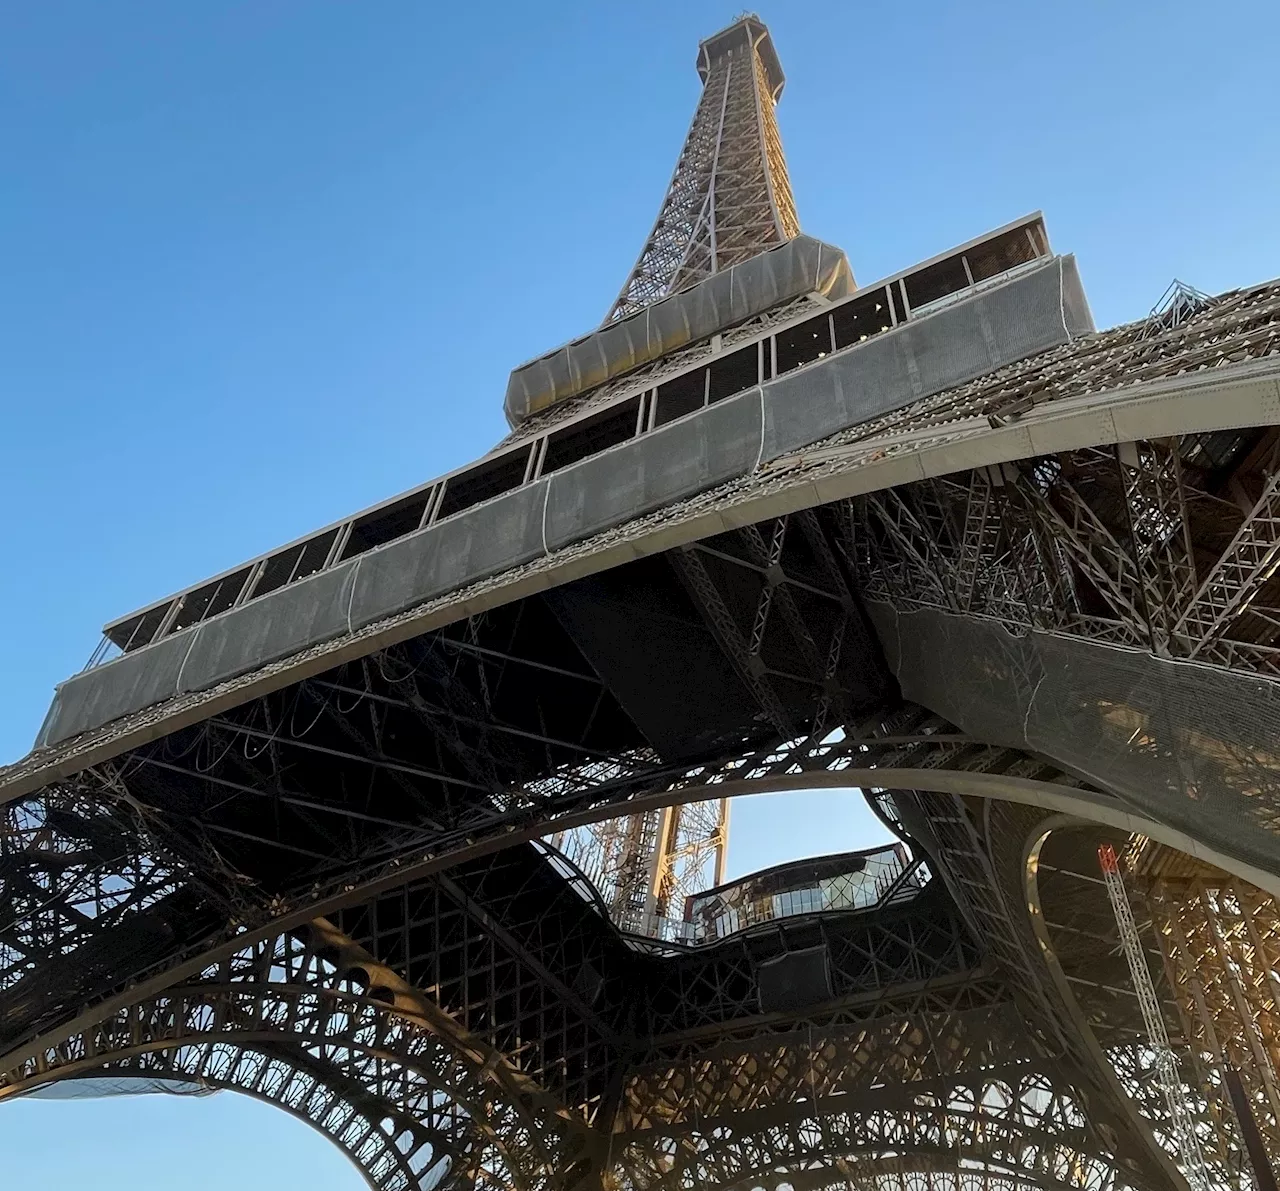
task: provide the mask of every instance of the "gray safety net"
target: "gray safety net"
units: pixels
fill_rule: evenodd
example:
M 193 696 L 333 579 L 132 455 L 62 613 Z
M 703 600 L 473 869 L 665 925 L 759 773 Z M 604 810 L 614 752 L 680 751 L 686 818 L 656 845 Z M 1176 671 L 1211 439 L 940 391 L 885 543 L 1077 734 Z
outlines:
M 64 1079 L 35 1089 L 25 1095 L 35 1099 L 72 1100 L 155 1094 L 201 1096 L 212 1095 L 218 1090 L 200 1082 L 160 1077 L 112 1076 L 95 1076 L 93 1077 Z
M 925 609 L 902 612 L 885 603 L 871 603 L 868 608 L 904 694 L 987 742 L 1039 752 L 1116 794 L 1136 812 L 1261 869 L 1280 876 L 1280 683 L 1208 665 L 1163 659 L 1146 652 L 1029 630 L 1018 634 L 992 620 Z

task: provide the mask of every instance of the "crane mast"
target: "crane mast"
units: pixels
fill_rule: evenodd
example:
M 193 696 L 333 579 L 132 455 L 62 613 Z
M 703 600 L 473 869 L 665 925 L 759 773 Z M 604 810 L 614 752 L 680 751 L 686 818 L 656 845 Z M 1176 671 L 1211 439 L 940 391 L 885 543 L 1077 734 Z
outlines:
M 1128 963 L 1150 1045 L 1154 1053 L 1157 1077 L 1166 1103 L 1185 1177 L 1194 1191 L 1209 1191 L 1208 1173 L 1183 1082 L 1179 1075 L 1177 1058 L 1171 1046 L 1114 848 L 1108 843 L 1098 849 L 1100 866 L 1117 925 L 1122 948 Z

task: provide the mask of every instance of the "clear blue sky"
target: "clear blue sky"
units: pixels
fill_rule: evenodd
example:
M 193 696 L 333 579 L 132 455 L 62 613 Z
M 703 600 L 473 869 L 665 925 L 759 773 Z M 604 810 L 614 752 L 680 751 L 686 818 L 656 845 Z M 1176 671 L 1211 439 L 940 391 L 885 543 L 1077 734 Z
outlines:
M 736 15 L 736 5 L 702 2 L 490 4 L 249 0 L 202 4 L 149 0 L 0 2 L 0 509 L 0 760 L 17 758 L 32 740 L 55 683 L 82 665 L 105 620 L 476 456 L 502 435 L 501 396 L 511 366 L 596 324 L 619 287 L 653 218 L 698 94 L 695 44 Z M 1143 315 L 1174 275 L 1211 292 L 1280 275 L 1279 7 L 1273 1 L 1095 0 L 1038 4 L 795 0 L 764 9 L 789 79 L 779 116 L 803 228 L 843 247 L 866 282 L 1041 207 L 1056 248 L 1075 252 L 1100 326 Z M 211 1101 L 7 1105 L 0 1113 L 0 1165 L 7 1185 L 121 1190 L 222 1185 L 215 1165 L 243 1191 L 359 1187 L 359 1179 L 325 1143 L 271 1110 L 222 1096 Z M 853 806 L 832 796 L 794 796 L 736 809 L 733 868 L 739 872 L 793 854 L 856 846 L 865 830 Z

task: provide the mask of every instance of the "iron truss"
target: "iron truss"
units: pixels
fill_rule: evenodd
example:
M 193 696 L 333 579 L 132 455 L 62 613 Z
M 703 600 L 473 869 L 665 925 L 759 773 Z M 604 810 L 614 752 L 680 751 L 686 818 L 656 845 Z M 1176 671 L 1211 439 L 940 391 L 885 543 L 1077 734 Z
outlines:
M 334 1139 L 376 1188 L 759 1188 L 1062 1189 L 1179 1188 L 1165 1107 L 1150 1077 L 1098 894 L 1081 857 L 1102 837 L 1130 856 L 1148 922 L 1146 946 L 1220 1185 L 1240 1176 L 1254 1130 L 1274 1142 L 1280 1105 L 1276 1014 L 1277 920 L 1273 899 L 1218 870 L 1152 862 L 1148 844 L 1045 807 L 1053 795 L 1116 815 L 1140 802 L 1160 824 L 1275 870 L 1280 797 L 1266 684 L 1280 676 L 1280 509 L 1274 432 L 1235 430 L 1045 455 L 899 486 L 707 537 L 597 577 L 586 603 L 599 608 L 629 589 L 665 615 L 675 664 L 697 659 L 716 706 L 653 716 L 681 690 L 628 687 L 638 658 L 610 656 L 565 603 L 586 579 L 342 661 L 185 725 L 3 807 L 0 852 L 0 1100 L 60 1079 L 138 1080 L 155 1087 L 236 1090 L 280 1105 Z M 740 793 L 839 784 L 858 786 L 927 859 L 934 880 L 871 909 L 781 920 L 696 951 L 624 936 L 612 919 L 677 903 L 686 877 L 651 860 L 706 808 Z M 1009 427 L 1040 403 L 1274 354 L 1278 293 L 1262 287 L 1211 303 L 1181 290 L 1145 324 L 1087 338 L 847 432 L 814 451 L 618 532 L 632 534 L 884 458 L 901 447 Z M 762 25 L 747 17 L 703 47 L 704 93 L 662 211 L 611 320 L 798 233 L 773 112 L 782 79 Z M 931 648 L 928 622 L 953 628 L 933 694 L 959 674 L 984 679 L 983 699 L 903 702 L 871 628 L 869 613 L 888 652 Z M 614 905 L 544 846 L 624 813 L 647 835 L 606 885 Z M 1137 667 L 1121 698 L 1093 677 L 1059 697 L 1072 667 L 1032 667 L 1018 649 L 1043 641 L 1075 643 Z M 1140 704 L 1149 660 L 1208 684 L 1173 732 Z M 1071 715 L 1079 750 L 1030 727 L 1044 703 Z M 1085 754 L 1113 742 L 1093 782 Z M 1231 704 L 1226 687 L 1248 679 L 1250 698 Z M 998 720 L 996 689 L 1016 714 Z
M 794 708 L 801 708 L 806 732 L 817 737 L 852 718 L 862 702 L 847 680 L 850 659 L 867 659 L 874 650 L 835 542 L 817 513 L 808 510 L 704 541 L 671 553 L 668 558 L 685 592 L 762 715 L 779 737 L 794 739 L 800 730 Z M 691 894 L 720 883 L 728 832 L 728 803 L 722 799 L 713 803 L 680 805 L 557 834 L 553 842 L 587 873 L 604 895 L 614 918 L 624 929 L 658 935 L 671 926 L 671 916 Z
M 1274 433 L 1241 431 L 1044 456 L 904 486 L 861 498 L 853 508 L 860 544 L 860 575 L 867 598 L 928 607 L 1099 641 L 1145 648 L 1160 656 L 1198 660 L 1274 676 L 1280 673 L 1275 578 L 1280 552 L 1280 476 Z
M 623 318 L 714 273 L 744 261 L 800 233 L 774 110 L 782 86 L 780 77 L 772 77 L 762 56 L 770 34 L 757 18 L 747 17 L 704 44 L 699 67 L 705 86 L 656 223 L 606 322 Z
M 1125 845 L 1128 880 L 1146 957 L 1179 1065 L 1185 1100 L 1214 1185 L 1271 1184 L 1280 1120 L 1280 1099 L 1277 1095 L 1276 965 L 1280 957 L 1280 926 L 1275 901 L 1254 887 L 1209 865 L 1140 837 L 1131 838 L 1090 824 L 1054 830 L 1036 849 L 1031 897 L 1040 908 L 1044 937 L 1057 959 L 1063 988 L 1139 1111 L 1171 1151 L 1175 1145 L 1164 1094 L 1151 1064 L 1148 1037 L 1118 943 L 1115 918 L 1097 884 L 1097 850 L 1100 842 Z
M 1267 435 L 1143 445 L 915 485 L 709 539 L 658 561 L 743 691 L 750 714 L 702 760 L 664 762 L 543 603 L 530 600 L 344 664 L 154 742 L 4 809 L 3 1029 L 11 1095 L 37 1081 L 96 1073 L 243 1088 L 322 1122 L 380 1187 L 447 1177 L 462 1183 L 596 1180 L 609 1170 L 630 1186 L 674 1186 L 694 1172 L 747 1181 L 827 1162 L 859 1163 L 893 1150 L 901 1174 L 942 1186 L 957 1162 L 977 1162 L 995 1180 L 1031 1168 L 1044 1186 L 1176 1186 L 1159 1107 L 1124 1052 L 1082 1034 L 1027 910 L 1026 846 L 1051 821 L 1044 811 L 932 789 L 922 771 L 998 775 L 1107 799 L 1035 755 L 976 739 L 916 707 L 865 711 L 886 694 L 857 685 L 870 653 L 859 598 L 1185 657 L 1187 616 L 1159 613 L 1162 594 L 1191 606 L 1237 542 L 1267 542 L 1265 520 L 1252 515 L 1269 489 Z M 788 926 L 777 933 L 789 949 L 819 948 L 833 972 L 832 1003 L 763 1015 L 752 978 L 770 956 L 756 937 L 696 958 L 637 952 L 528 842 L 627 810 L 642 813 L 746 791 L 816 784 L 837 773 L 881 793 L 882 809 L 931 854 L 955 909 L 921 906 L 854 927 Z M 158 1028 L 164 1021 L 250 1023 L 240 992 L 208 988 L 212 967 L 267 946 L 308 948 L 322 965 L 301 982 L 347 980 L 396 1040 L 386 1053 L 425 1066 L 416 1047 L 457 1065 L 433 1077 L 459 1091 L 460 1116 L 411 1136 L 398 1126 L 420 1116 L 345 1053 L 311 1046 L 300 1014 L 254 992 L 279 1027 L 262 1051 L 205 1035 L 188 1047 Z M 927 1067 L 957 1021 L 994 1035 L 997 1019 L 1026 1040 L 1013 1068 L 976 1048 L 959 1068 Z M 891 1053 L 912 1100 L 896 1102 L 872 1056 Z M 1265 584 L 1240 614 L 1269 607 Z M 854 1094 L 865 1077 L 881 1108 Z M 909 1037 L 924 1068 L 902 1058 Z
M 243 1090 L 276 1101 L 334 1136 L 378 1187 L 504 1182 L 529 1187 L 613 1172 L 630 1186 L 673 1186 L 694 1169 L 742 1179 L 892 1151 L 900 1174 L 942 1186 L 958 1160 L 981 1162 L 992 1178 L 1012 1177 L 1011 1154 L 1033 1155 L 1040 1186 L 1164 1186 L 1123 1120 L 1111 1124 L 1104 1095 L 1008 981 L 1005 955 L 987 969 L 970 930 L 937 883 L 890 913 L 799 921 L 698 954 L 667 957 L 624 943 L 593 902 L 574 891 L 536 849 L 515 846 L 485 857 L 486 840 L 533 838 L 553 822 L 639 799 L 688 799 L 726 788 L 777 787 L 847 770 L 948 769 L 1065 781 L 1041 761 L 970 740 L 918 709 L 724 761 L 635 778 L 610 770 L 518 797 L 494 798 L 489 823 L 476 822 L 445 872 L 389 879 L 407 856 L 361 887 L 350 871 L 290 929 L 253 928 L 251 916 L 198 942 L 153 926 L 176 893 L 166 866 L 139 858 L 134 893 L 101 934 L 85 921 L 33 949 L 42 915 L 59 921 L 58 889 L 119 888 L 110 863 L 81 842 L 93 823 L 127 820 L 149 854 L 193 856 L 191 837 L 178 838 L 121 785 L 77 820 L 61 813 L 62 800 L 84 795 L 71 787 L 9 809 L 16 830 L 4 838 L 32 882 L 25 918 L 6 934 L 29 949 L 9 956 L 18 968 L 59 960 L 69 968 L 134 918 L 172 950 L 147 968 L 145 954 L 106 974 L 95 996 L 27 998 L 19 978 L 5 1003 L 8 1052 L 21 1057 L 4 1080 L 7 1095 L 50 1079 L 111 1075 Z M 772 957 L 818 947 L 830 958 L 831 996 L 799 1013 L 762 1014 L 752 975 Z M 990 1049 L 997 1019 L 1023 1040 L 1019 1052 Z M 266 893 L 240 874 L 234 901 L 249 909 Z M 811 1111 L 792 1102 L 821 1083 L 823 1103 Z M 276 894 L 257 910 L 262 917 L 290 909 Z M 859 1085 L 881 1098 L 877 1109 L 850 1095 Z M 904 1083 L 901 1101 L 883 1089 L 893 1075 Z M 101 1010 L 67 1016 L 93 998 Z
M 406 818 L 390 824 L 395 834 L 373 838 L 390 855 L 305 874 L 301 885 L 283 893 L 231 866 L 227 854 L 208 844 L 214 832 L 184 808 L 172 813 L 145 801 L 139 775 L 151 766 L 150 753 L 108 770 L 104 767 L 5 808 L 6 829 L 1 839 L 6 919 L 0 926 L 0 978 L 7 983 L 4 1040 L 13 1044 L 82 1004 L 179 960 L 208 942 L 289 914 L 309 917 L 361 888 L 402 885 L 405 873 L 438 869 L 495 847 L 545 835 L 560 825 L 587 822 L 622 807 L 665 805 L 763 788 L 795 787 L 824 775 L 866 770 L 1002 768 L 1021 762 L 1022 754 L 977 743 L 921 711 L 908 709 L 883 722 L 871 717 L 852 731 L 760 747 L 709 765 L 665 766 L 652 757 L 630 763 L 590 761 L 469 811 L 465 821 L 449 825 Z M 199 733 L 183 746 L 208 815 L 227 807 L 229 778 L 210 766 Z M 393 790 L 405 765 L 391 756 L 361 758 L 362 788 L 368 788 L 386 765 Z M 285 733 L 272 746 L 281 765 L 297 766 L 294 756 L 307 757 L 314 721 L 294 745 Z M 99 840 L 129 839 L 138 856 L 133 873 Z M 156 745 L 157 771 L 166 776 L 179 772 L 171 745 Z M 101 916 L 76 912 L 80 902 L 119 902 L 119 909 Z M 267 853 L 269 866 L 290 860 L 288 847 Z M 358 805 L 350 811 L 358 830 L 370 816 Z M 293 796 L 285 788 L 277 801 L 282 820 Z M 246 778 L 230 788 L 249 787 L 245 799 L 262 797 Z M 357 760 L 355 749 L 339 758 L 322 752 L 327 762 Z M 128 946 L 114 944 L 115 938 L 135 940 Z M 330 813 L 341 823 L 336 802 Z
M 861 588 L 883 632 L 904 625 L 898 665 L 908 692 L 984 738 L 1036 747 L 1102 780 L 1133 806 L 1238 859 L 1274 871 L 1280 846 L 1280 766 L 1272 750 L 1275 679 L 1280 676 L 1280 534 L 1276 431 L 1263 427 L 1047 455 L 910 484 L 855 499 L 848 505 L 849 537 Z M 985 666 L 945 676 L 927 661 L 947 647 L 985 658 Z
M 1 1094 L 13 1094 L 57 1076 L 173 1081 L 189 1087 L 237 1090 L 283 1107 L 333 1139 L 361 1169 L 372 1186 L 396 1190 L 433 1185 L 446 1176 L 476 1186 L 526 1187 L 544 1184 L 547 1170 L 571 1158 L 567 1132 L 554 1112 L 505 1087 L 455 1040 L 446 1042 L 429 1027 L 436 1008 L 423 1008 L 421 995 L 373 982 L 384 973 L 328 923 L 323 922 L 246 946 L 203 968 L 195 979 L 133 1003 L 43 1051 L 7 1074 Z
M 834 1159 L 854 1164 L 890 1151 L 914 1173 L 942 1177 L 960 1160 L 1011 1173 L 1034 1152 L 1035 1185 L 1073 1187 L 1148 1185 L 1123 1174 L 1126 1162 L 1080 1106 L 1079 1092 L 1058 1063 L 1049 1071 L 1005 984 L 976 965 L 977 949 L 937 885 L 891 915 L 798 920 L 791 938 L 737 939 L 704 955 L 686 956 L 665 1010 L 656 993 L 672 984 L 661 958 L 627 948 L 591 905 L 559 883 L 569 902 L 550 925 L 535 886 L 553 871 L 517 850 L 452 870 L 447 880 L 413 883 L 288 932 L 225 948 L 192 976 L 148 998 L 139 998 L 33 1054 L 4 1076 L 0 1097 L 55 1079 L 110 1078 L 238 1090 L 279 1104 L 335 1139 L 377 1187 L 452 1185 L 561 1186 L 565 1171 L 612 1176 L 634 1187 L 682 1186 L 691 1173 L 720 1169 L 728 1184 Z M 546 1008 L 545 986 L 575 1006 L 596 1005 L 595 1028 L 605 1033 L 638 1003 L 650 1005 L 660 1020 L 633 1024 L 628 1060 L 612 1071 L 615 1133 L 588 1129 L 594 1110 L 548 1072 L 567 1057 L 546 1025 L 507 1020 L 501 1009 L 523 987 Z M 773 958 L 807 950 L 822 938 L 833 957 L 833 997 L 797 1018 L 764 1014 L 745 990 L 751 949 Z M 595 939 L 587 961 L 571 938 Z M 431 983 L 428 995 L 400 973 Z M 500 969 L 521 964 L 523 980 Z M 539 1057 L 521 1054 L 525 1038 Z

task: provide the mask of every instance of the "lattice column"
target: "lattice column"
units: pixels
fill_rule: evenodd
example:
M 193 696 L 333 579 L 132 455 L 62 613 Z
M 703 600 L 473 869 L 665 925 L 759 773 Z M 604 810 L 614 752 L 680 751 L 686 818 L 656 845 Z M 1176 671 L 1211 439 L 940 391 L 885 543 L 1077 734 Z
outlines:
M 1195 585 L 1194 554 L 1186 511 L 1177 440 L 1122 442 L 1116 450 L 1128 516 L 1132 549 L 1142 603 L 1148 624 L 1152 650 L 1168 655 L 1174 622 L 1189 601 Z
M 668 295 L 796 236 L 799 228 L 774 111 L 784 80 L 767 28 L 755 16 L 747 16 L 701 44 L 698 66 L 705 87 L 660 212 L 638 260 L 605 322 L 621 319 Z
M 654 874 L 649 910 L 654 917 L 669 920 L 682 918 L 685 898 L 723 881 L 728 835 L 728 801 L 720 799 L 671 808 L 667 815 L 666 832 Z

